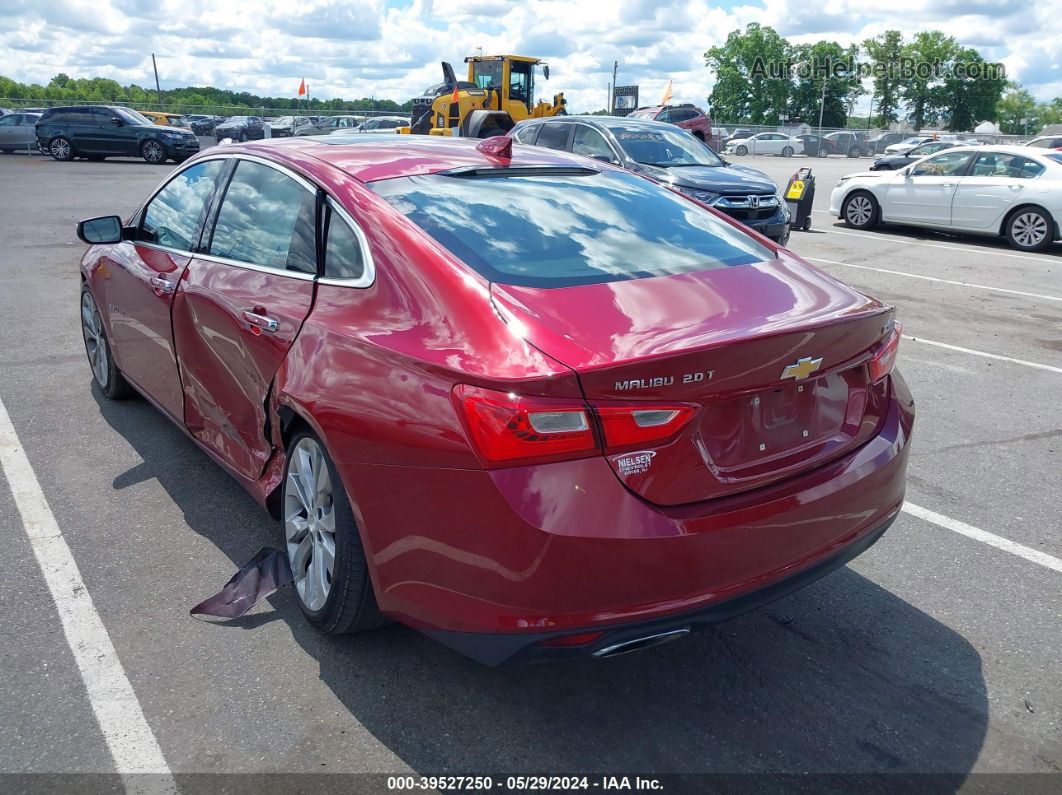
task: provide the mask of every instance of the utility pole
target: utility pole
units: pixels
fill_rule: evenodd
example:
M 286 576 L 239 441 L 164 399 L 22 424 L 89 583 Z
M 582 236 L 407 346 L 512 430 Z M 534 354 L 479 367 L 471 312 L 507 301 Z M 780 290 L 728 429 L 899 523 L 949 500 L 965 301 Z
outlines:
M 827 71 L 823 78 L 823 84 L 820 105 L 820 115 L 818 127 L 818 133 L 820 142 L 822 138 L 823 119 L 824 113 L 824 107 L 826 95 L 826 89 L 829 76 L 829 62 L 827 59 Z
M 160 106 L 162 104 L 160 84 L 158 74 L 157 65 L 154 52 L 152 56 L 153 67 L 156 85 L 157 96 L 157 100 Z
M 608 110 L 610 115 L 614 114 L 615 104 L 615 94 L 617 82 L 618 60 L 614 60 L 614 64 L 612 84 L 612 96 Z

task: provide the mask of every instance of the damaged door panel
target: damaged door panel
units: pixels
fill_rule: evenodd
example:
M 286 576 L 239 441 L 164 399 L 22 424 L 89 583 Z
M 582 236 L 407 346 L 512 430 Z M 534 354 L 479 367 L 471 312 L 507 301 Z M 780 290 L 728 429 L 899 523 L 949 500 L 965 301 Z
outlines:
M 181 368 L 185 422 L 190 433 L 238 473 L 253 480 L 261 477 L 273 452 L 273 442 L 264 433 L 267 423 L 266 406 L 270 385 L 313 305 L 316 273 L 315 190 L 293 175 L 261 163 L 241 160 L 234 172 L 201 253 L 190 261 L 174 300 L 173 319 L 175 345 Z

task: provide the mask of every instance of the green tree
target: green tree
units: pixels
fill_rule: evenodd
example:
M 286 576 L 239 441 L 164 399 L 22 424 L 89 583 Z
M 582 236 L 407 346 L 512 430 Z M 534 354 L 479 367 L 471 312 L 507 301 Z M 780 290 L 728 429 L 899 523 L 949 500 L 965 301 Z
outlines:
M 716 73 L 716 80 L 709 102 L 714 117 L 720 120 L 733 122 L 746 120 L 754 124 L 777 124 L 788 106 L 790 86 L 786 67 L 791 51 L 790 44 L 772 28 L 750 23 L 744 31 L 732 31 L 723 46 L 711 48 L 704 54 L 706 65 Z
M 898 70 L 904 47 L 901 32 L 889 29 L 877 37 L 865 40 L 863 46 L 867 53 L 874 72 L 873 83 L 873 97 L 876 102 L 876 122 L 873 116 L 870 121 L 884 128 L 898 120 L 902 93 L 902 84 L 899 77 Z
M 946 95 L 942 70 L 953 59 L 958 47 L 956 40 L 939 31 L 918 32 L 912 41 L 904 46 L 902 67 L 909 68 L 910 76 L 901 74 L 903 85 L 902 95 L 909 107 L 909 118 L 915 130 L 920 130 L 928 124 L 935 123 L 941 110 L 946 107 Z
M 997 107 L 1007 83 L 1006 78 L 993 70 L 975 49 L 957 47 L 949 64 L 942 89 L 942 99 L 943 115 L 946 129 L 953 131 L 971 131 L 979 122 L 996 118 Z
M 1036 106 L 1036 100 L 1029 91 L 1022 88 L 1017 83 L 1009 83 L 1005 91 L 996 106 L 996 117 L 1002 131 L 1008 134 L 1024 134 L 1027 126 L 1020 120 L 1035 118 Z
M 798 119 L 808 124 L 818 125 L 821 112 L 822 125 L 826 127 L 846 127 L 850 107 L 856 97 L 866 92 L 854 68 L 858 51 L 856 47 L 842 48 L 837 42 L 821 41 L 811 45 L 799 45 L 793 48 L 793 57 L 796 67 L 791 88 L 789 109 L 791 118 Z

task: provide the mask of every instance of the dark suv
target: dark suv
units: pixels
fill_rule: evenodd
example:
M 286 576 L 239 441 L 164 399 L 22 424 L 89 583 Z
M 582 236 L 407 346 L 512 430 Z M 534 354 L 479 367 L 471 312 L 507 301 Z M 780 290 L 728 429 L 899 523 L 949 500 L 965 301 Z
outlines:
M 783 246 L 787 244 L 790 233 L 790 211 L 777 185 L 764 173 L 753 168 L 729 163 L 687 132 L 659 122 L 635 118 L 633 114 L 625 117 L 589 116 L 565 116 L 521 121 L 507 134 L 519 143 L 566 151 L 604 162 L 612 163 L 652 179 L 726 214 Z
M 630 113 L 629 118 L 660 121 L 673 124 L 687 130 L 697 138 L 708 143 L 713 143 L 711 122 L 707 115 L 700 109 L 691 104 L 664 105 L 640 108 Z
M 38 147 L 56 160 L 67 161 L 80 156 L 94 161 L 116 156 L 139 156 L 150 163 L 163 163 L 168 159 L 180 162 L 199 151 L 199 140 L 191 130 L 154 124 L 150 120 L 131 109 L 119 106 L 89 106 L 52 107 L 44 112 L 35 127 Z
M 215 138 L 219 141 L 226 138 L 242 142 L 249 140 L 264 139 L 264 123 L 261 117 L 253 116 L 233 116 L 215 126 L 214 133 Z

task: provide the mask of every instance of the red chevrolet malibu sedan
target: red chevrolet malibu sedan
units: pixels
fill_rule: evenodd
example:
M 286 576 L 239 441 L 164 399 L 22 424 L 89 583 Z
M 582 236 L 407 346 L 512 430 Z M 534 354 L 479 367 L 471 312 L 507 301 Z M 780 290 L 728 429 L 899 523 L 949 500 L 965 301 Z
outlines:
M 182 164 L 124 223 L 114 215 L 82 222 L 78 232 L 90 246 L 81 263 L 83 331 L 94 381 L 104 396 L 142 393 L 282 523 L 298 601 L 310 623 L 327 633 L 352 632 L 395 618 L 486 664 L 587 654 L 603 657 L 660 643 L 766 603 L 829 573 L 871 546 L 892 522 L 902 503 L 914 402 L 894 366 L 900 333 L 891 308 L 850 288 L 707 206 L 608 164 L 508 142 L 389 136 L 328 136 L 218 146 Z

